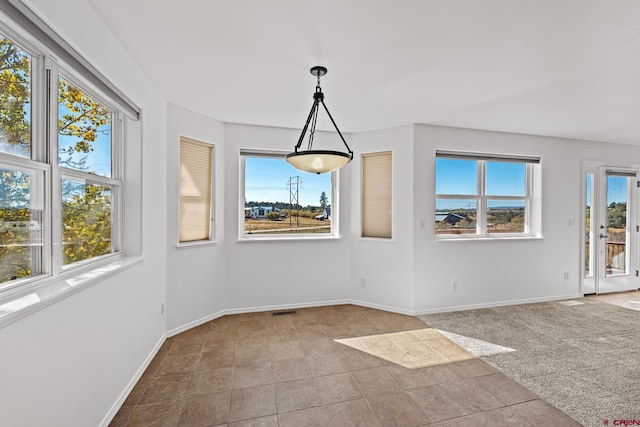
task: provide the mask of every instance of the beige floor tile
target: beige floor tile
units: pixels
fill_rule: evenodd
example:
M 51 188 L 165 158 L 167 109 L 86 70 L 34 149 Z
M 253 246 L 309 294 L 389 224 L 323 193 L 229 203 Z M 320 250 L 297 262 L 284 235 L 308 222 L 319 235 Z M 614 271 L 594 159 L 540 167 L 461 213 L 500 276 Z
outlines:
M 420 372 L 426 377 L 427 385 L 434 385 L 465 378 L 462 371 L 456 367 L 456 363 L 443 363 L 427 367 L 419 368 Z
M 322 338 L 326 338 L 327 336 L 323 326 L 316 324 L 310 324 L 308 325 L 296 326 L 296 331 L 297 335 L 300 340 L 306 340 Z
M 397 393 L 395 394 L 390 394 L 368 397 L 367 400 L 371 409 L 384 426 L 394 426 L 403 427 L 420 426 L 426 424 L 428 420 L 422 411 L 419 409 L 408 395 L 404 393 Z
M 423 323 L 417 318 L 351 305 L 299 309 L 291 316 L 273 316 L 269 313 L 253 313 L 225 316 L 166 340 L 112 422 L 111 426 L 164 426 L 191 425 L 239 427 L 277 427 L 314 425 L 347 427 L 353 425 L 368 427 L 424 425 L 435 421 L 440 426 L 493 425 L 576 425 L 569 418 Z M 624 295 L 611 302 L 621 304 L 634 298 L 640 302 L 640 292 L 635 296 Z
M 581 426 L 563 413 L 542 400 L 535 400 L 518 404 L 509 407 L 526 421 L 534 426 L 573 426 Z
M 385 360 L 389 361 L 389 362 L 403 366 L 407 366 L 412 365 L 413 360 L 395 345 L 375 347 L 368 350 L 368 353 Z
M 296 411 L 278 414 L 279 427 L 323 427 L 327 425 L 326 416 L 322 407 L 315 407 Z
M 529 425 L 526 421 L 509 408 L 503 407 L 505 408 L 499 408 L 489 411 L 441 422 L 430 425 L 434 427 L 458 427 L 481 426 L 509 426 L 520 427 Z
M 303 351 L 306 356 L 323 355 L 333 353 L 336 351 L 334 343 L 332 339 L 325 337 L 322 338 L 308 339 L 301 340 L 300 342 L 303 348 Z
M 357 399 L 362 397 L 362 395 L 350 374 L 347 373 L 341 374 L 326 376 L 315 378 L 315 383 L 321 399 L 324 404 L 328 404 Z
M 360 350 L 350 349 L 351 350 L 339 352 L 341 358 L 344 365 L 351 371 L 366 369 L 384 366 L 391 363 L 387 361 Z
M 272 361 L 291 358 L 304 356 L 302 345 L 297 341 L 290 341 L 286 342 L 270 343 L 270 357 Z
M 225 347 L 215 347 L 208 350 L 204 350 L 201 355 L 196 370 L 203 370 L 223 368 L 234 366 L 234 359 L 235 351 L 233 348 Z
M 248 365 L 262 363 L 271 361 L 270 350 L 269 344 L 265 343 L 260 343 L 256 344 L 252 343 L 245 343 L 239 342 L 235 350 L 235 365 L 238 366 Z
M 329 353 L 331 354 L 308 356 L 306 359 L 311 372 L 314 377 L 324 376 L 348 372 L 348 368 L 344 364 L 338 353 Z
M 230 391 L 232 387 L 232 383 L 234 368 L 229 366 L 228 368 L 221 368 L 206 370 L 202 370 L 194 372 L 189 388 L 188 394 L 192 395 L 216 393 L 226 391 Z
M 130 416 L 133 412 L 135 408 L 132 406 L 126 406 L 128 407 L 123 407 L 119 410 L 115 416 L 109 424 L 109 427 L 126 427 L 128 420 Z
M 395 344 L 399 343 L 419 341 L 421 339 L 411 331 L 401 331 L 399 332 L 395 332 L 386 334 L 387 338 L 393 343 Z
M 385 335 L 373 335 L 369 336 L 360 337 L 360 341 L 368 348 L 371 349 L 375 347 L 389 347 L 394 343 Z
M 217 393 L 194 396 L 186 399 L 183 404 L 179 420 L 180 427 L 202 427 L 218 425 L 227 423 L 229 414 L 230 404 L 230 392 Z
M 498 372 L 492 367 L 480 359 L 475 358 L 473 359 L 459 361 L 449 364 L 457 371 L 461 378 L 469 378 L 481 376 L 494 374 Z
M 239 421 L 228 424 L 228 427 L 278 427 L 278 419 L 277 415 L 269 415 L 271 416 L 262 417 L 246 420 Z
M 416 341 L 414 342 L 410 342 L 400 343 L 396 344 L 404 353 L 414 361 L 426 359 L 435 359 L 441 357 L 442 355 L 432 348 L 428 343 L 430 341 Z
M 365 396 L 375 396 L 373 395 L 392 393 L 402 391 L 400 386 L 384 367 L 377 367 L 353 372 L 352 376 L 360 390 Z
M 355 400 L 328 405 L 324 407 L 328 425 L 334 427 L 353 427 L 357 426 L 366 427 L 381 427 L 382 425 L 364 399 Z
M 297 342 L 298 338 L 294 327 L 289 328 L 269 329 L 268 328 L 267 333 L 269 339 L 269 343 L 274 344 L 272 343 L 289 342 Z
M 200 337 L 196 340 L 188 339 L 179 339 L 174 341 L 167 355 L 185 355 L 193 353 L 200 353 L 203 348 L 206 336 Z
M 171 400 L 167 401 L 135 406 L 127 421 L 127 427 L 173 427 L 177 425 L 182 405 L 182 400 Z
M 160 401 L 180 399 L 184 397 L 188 389 L 191 379 L 191 374 L 167 374 L 169 375 L 158 376 L 153 378 L 142 395 L 139 401 L 139 404 L 151 403 Z
M 406 394 L 412 399 L 416 406 L 422 410 L 429 423 L 435 423 L 441 421 L 472 414 L 459 402 L 458 402 L 452 394 L 442 390 L 441 386 L 429 386 L 423 388 L 407 391 Z
M 276 404 L 278 413 L 288 412 L 322 405 L 315 383 L 313 379 L 305 379 L 284 383 L 275 384 L 275 388 Z
M 231 396 L 231 401 L 229 417 L 229 422 L 244 420 L 261 417 L 269 415 L 276 414 L 275 392 L 273 385 L 268 385 L 264 386 L 243 389 L 233 390 Z
M 284 382 L 298 380 L 308 378 L 312 376 L 308 366 L 306 358 L 302 357 L 288 359 L 278 360 L 271 362 L 274 383 Z
M 200 353 L 192 353 L 188 354 L 180 354 L 172 355 L 170 354 L 165 357 L 156 375 L 161 375 L 183 373 L 187 373 L 195 370 L 200 360 Z
M 499 373 L 483 376 L 475 378 L 477 384 L 478 384 L 506 405 L 511 405 L 528 401 L 538 399 L 536 395 L 514 381 Z
M 151 382 L 151 378 L 141 378 L 135 386 L 127 397 L 124 403 L 123 402 L 123 407 L 132 406 L 136 405 L 145 391 L 147 387 Z
M 471 414 L 486 411 L 504 406 L 502 402 L 480 386 L 476 378 L 460 380 L 445 383 L 437 386 L 440 393 L 447 394 L 464 408 L 467 414 Z
M 232 388 L 235 389 L 246 388 L 271 384 L 273 383 L 273 377 L 271 365 L 271 362 L 265 362 L 252 365 L 237 366 L 234 371 Z

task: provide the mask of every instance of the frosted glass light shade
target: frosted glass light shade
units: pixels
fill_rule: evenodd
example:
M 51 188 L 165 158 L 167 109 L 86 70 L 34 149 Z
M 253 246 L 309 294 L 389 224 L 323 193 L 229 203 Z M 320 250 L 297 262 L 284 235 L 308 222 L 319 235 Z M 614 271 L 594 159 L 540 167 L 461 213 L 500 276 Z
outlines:
M 334 171 L 340 169 L 352 160 L 352 154 L 326 150 L 308 150 L 290 153 L 286 156 L 286 160 L 297 169 L 307 172 L 320 174 Z

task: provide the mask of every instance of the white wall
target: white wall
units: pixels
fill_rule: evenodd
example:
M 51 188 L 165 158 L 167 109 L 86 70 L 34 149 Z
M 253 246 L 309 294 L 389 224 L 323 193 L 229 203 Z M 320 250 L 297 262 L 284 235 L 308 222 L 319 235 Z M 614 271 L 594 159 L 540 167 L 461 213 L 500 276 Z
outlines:
M 225 124 L 226 179 L 225 188 L 225 228 L 227 259 L 227 308 L 231 310 L 266 309 L 291 305 L 298 306 L 319 304 L 346 300 L 348 296 L 349 265 L 350 195 L 350 164 L 339 173 L 340 186 L 339 201 L 341 238 L 321 240 L 259 241 L 238 241 L 238 230 L 240 218 L 239 179 L 239 149 L 259 149 L 292 150 L 299 136 L 299 131 L 287 129 L 240 125 Z M 322 133 L 318 132 L 314 143 L 324 147 Z
M 168 261 L 167 318 L 167 331 L 174 331 L 223 311 L 226 306 L 226 267 L 224 250 L 225 236 L 224 224 L 225 166 L 224 129 L 222 123 L 172 104 L 168 104 L 167 147 L 167 163 L 166 174 L 168 198 Z M 177 247 L 179 236 L 178 230 L 179 212 L 179 162 L 180 154 L 179 145 L 181 136 L 208 143 L 214 144 L 214 212 L 215 244 L 204 246 L 198 245 Z
M 415 225 L 414 256 L 415 312 L 441 311 L 482 306 L 579 296 L 580 258 L 580 216 L 581 160 L 586 159 L 635 163 L 640 159 L 640 147 L 543 137 L 429 126 L 416 125 L 414 152 L 414 210 L 417 223 L 423 218 L 428 226 L 422 229 Z M 542 239 L 531 240 L 491 241 L 434 241 L 435 183 L 435 153 L 438 149 L 541 156 L 542 160 Z M 570 219 L 576 219 L 576 226 L 569 226 Z M 455 280 L 458 290 L 452 290 L 451 284 Z M 569 272 L 569 280 L 564 280 L 564 272 Z
M 352 181 L 351 195 L 351 261 L 350 294 L 352 299 L 360 304 L 401 312 L 411 313 L 413 309 L 413 175 L 413 125 L 399 127 L 355 134 L 351 137 L 355 154 L 351 167 Z M 361 154 L 392 150 L 392 239 L 374 239 L 361 237 Z M 361 285 L 365 279 L 365 287 Z
M 132 60 L 111 34 L 85 0 L 30 0 L 25 2 L 118 87 L 143 109 L 142 140 L 134 138 L 128 142 L 127 173 L 134 181 L 127 189 L 126 200 L 141 205 L 127 208 L 128 212 L 143 211 L 142 221 L 129 222 L 127 233 L 134 233 L 134 241 L 141 233 L 144 261 L 42 310 L 0 329 L 0 426 L 47 426 L 82 427 L 99 425 L 112 409 L 165 332 L 165 323 L 159 309 L 166 287 L 166 196 L 165 103 Z M 143 179 L 143 188 L 136 179 L 136 175 Z

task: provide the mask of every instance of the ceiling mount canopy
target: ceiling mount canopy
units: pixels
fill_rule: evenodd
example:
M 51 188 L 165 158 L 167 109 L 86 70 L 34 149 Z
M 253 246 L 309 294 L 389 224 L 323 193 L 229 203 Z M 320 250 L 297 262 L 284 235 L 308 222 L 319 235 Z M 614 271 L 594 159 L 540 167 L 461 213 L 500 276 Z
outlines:
M 315 66 L 310 69 L 310 73 L 317 78 L 317 83 L 315 91 L 313 95 L 313 104 L 301 134 L 293 152 L 287 155 L 286 159 L 291 165 L 300 170 L 307 172 L 320 174 L 337 170 L 344 166 L 352 160 L 353 156 L 353 152 L 349 147 L 324 102 L 324 95 L 320 86 L 320 77 L 327 74 L 327 68 L 320 66 Z M 321 103 L 346 148 L 346 152 L 327 150 L 314 150 L 312 146 L 315 134 L 318 113 Z M 309 136 L 307 150 L 299 151 L 308 130 Z

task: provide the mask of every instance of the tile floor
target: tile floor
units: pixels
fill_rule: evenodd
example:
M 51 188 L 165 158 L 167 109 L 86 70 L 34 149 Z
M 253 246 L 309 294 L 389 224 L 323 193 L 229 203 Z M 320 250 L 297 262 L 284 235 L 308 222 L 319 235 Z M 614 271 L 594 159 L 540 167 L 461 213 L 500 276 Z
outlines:
M 297 309 L 295 314 L 275 316 L 270 312 L 225 316 L 168 339 L 164 344 L 113 420 L 110 426 L 341 426 L 427 426 L 515 425 L 522 426 L 579 425 L 562 413 L 427 326 L 416 318 L 350 305 Z
M 640 311 L 640 290 L 637 291 L 614 293 L 595 295 L 590 296 L 587 298 L 592 298 L 615 305 L 634 310 Z

